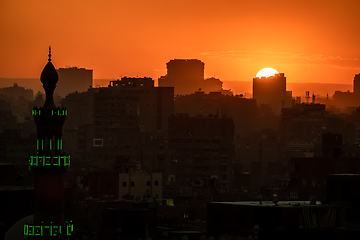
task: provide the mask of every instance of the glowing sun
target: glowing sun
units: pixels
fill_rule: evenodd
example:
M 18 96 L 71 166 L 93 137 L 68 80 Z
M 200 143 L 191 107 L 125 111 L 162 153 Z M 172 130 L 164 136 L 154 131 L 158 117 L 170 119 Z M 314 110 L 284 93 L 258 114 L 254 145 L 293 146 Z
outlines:
M 278 71 L 272 68 L 264 68 L 260 70 L 256 75 L 257 78 L 266 77 L 275 76 L 276 73 L 277 75 Z

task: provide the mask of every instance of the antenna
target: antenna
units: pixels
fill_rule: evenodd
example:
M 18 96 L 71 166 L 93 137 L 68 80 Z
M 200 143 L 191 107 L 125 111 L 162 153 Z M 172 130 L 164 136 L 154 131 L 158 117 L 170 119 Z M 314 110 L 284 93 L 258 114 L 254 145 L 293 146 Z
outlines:
M 309 96 L 309 93 L 310 95 L 309 91 L 306 91 L 306 98 L 305 96 L 306 100 L 307 105 L 310 97 Z
M 51 62 L 51 46 L 49 46 L 49 51 L 48 58 L 49 56 L 48 61 Z

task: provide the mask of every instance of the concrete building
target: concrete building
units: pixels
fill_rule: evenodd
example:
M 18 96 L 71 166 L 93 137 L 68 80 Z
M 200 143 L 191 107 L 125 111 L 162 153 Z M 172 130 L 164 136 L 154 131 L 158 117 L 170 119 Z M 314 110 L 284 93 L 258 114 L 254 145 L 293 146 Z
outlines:
M 173 110 L 173 87 L 154 87 L 154 81 L 150 78 L 133 78 L 123 77 L 121 80 L 111 81 L 108 88 L 102 88 L 95 94 L 94 103 L 94 114 L 96 129 L 96 133 L 101 138 L 103 134 L 114 129 L 138 129 L 142 131 L 167 131 L 167 119 Z
M 133 78 L 123 77 L 121 80 L 111 81 L 109 87 L 105 88 L 100 88 L 98 92 L 94 93 L 94 120 L 93 147 L 91 150 L 93 161 L 101 165 L 117 164 L 121 169 L 120 172 L 124 172 L 128 168 L 133 167 L 139 162 L 143 162 L 143 165 L 150 166 L 155 163 L 148 164 L 144 162 L 148 161 L 152 161 L 157 158 L 157 147 L 152 144 L 160 139 L 167 133 L 168 123 L 168 118 L 173 112 L 173 87 L 154 87 L 154 81 L 150 78 Z M 145 146 L 152 145 L 152 148 Z M 151 170 L 147 168 L 143 170 Z
M 187 113 L 191 117 L 204 116 L 202 117 L 214 116 L 232 118 L 235 126 L 235 134 L 247 134 L 257 129 L 257 109 L 255 99 L 249 99 L 238 96 L 233 96 L 221 94 L 220 92 L 211 92 L 207 94 L 203 91 L 197 91 L 186 96 L 179 96 L 175 98 L 174 107 L 174 113 Z
M 186 114 L 177 114 L 169 118 L 169 149 L 172 153 L 172 168 L 170 172 L 174 177 L 175 186 L 182 187 L 186 187 L 191 186 L 196 188 L 200 187 L 209 187 L 208 184 L 211 179 L 216 179 L 216 188 L 223 190 L 227 190 L 232 187 L 233 179 L 233 171 L 234 149 L 233 143 L 234 135 L 234 128 L 232 119 L 228 118 L 208 117 L 190 117 Z
M 162 172 L 149 172 L 142 170 L 138 169 L 134 171 L 129 173 L 119 173 L 119 199 L 136 199 L 157 198 L 162 198 Z
M 74 67 L 71 67 L 67 68 L 61 68 L 57 69 L 57 72 L 60 80 L 57 85 L 54 95 L 57 96 L 64 97 L 70 93 L 76 92 L 83 92 L 88 90 L 93 84 L 93 70 L 91 69 L 80 68 Z

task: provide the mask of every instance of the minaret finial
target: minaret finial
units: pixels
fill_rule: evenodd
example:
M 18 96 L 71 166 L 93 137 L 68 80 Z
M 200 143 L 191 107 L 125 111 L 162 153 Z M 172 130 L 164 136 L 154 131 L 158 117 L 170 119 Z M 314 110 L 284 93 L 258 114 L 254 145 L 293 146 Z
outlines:
M 51 62 L 51 46 L 49 46 L 49 56 L 48 54 L 49 58 L 48 61 Z

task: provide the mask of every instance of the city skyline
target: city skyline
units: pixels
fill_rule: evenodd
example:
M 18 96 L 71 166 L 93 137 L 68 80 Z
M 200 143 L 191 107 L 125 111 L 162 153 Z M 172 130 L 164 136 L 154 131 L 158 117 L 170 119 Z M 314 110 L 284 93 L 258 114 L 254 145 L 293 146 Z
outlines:
M 271 67 L 286 75 L 289 83 L 296 82 L 310 82 L 352 84 L 354 74 L 360 73 L 360 51 L 357 46 L 360 36 L 357 30 L 357 18 L 358 4 L 354 1 L 316 1 L 304 1 L 300 4 L 284 1 L 267 2 L 263 1 L 250 2 L 230 1 L 219 3 L 215 1 L 151 1 L 127 2 L 109 1 L 105 4 L 92 1 L 65 2 L 61 1 L 40 1 L 35 4 L 30 1 L 5 1 L 0 2 L 1 21 L 0 28 L 3 34 L 0 47 L 3 56 L 0 60 L 0 78 L 32 78 L 37 77 L 42 68 L 48 45 L 53 46 L 53 54 L 57 56 L 54 64 L 60 68 L 68 66 L 77 66 L 94 69 L 94 79 L 117 79 L 123 76 L 148 76 L 156 79 L 166 73 L 166 62 L 172 59 L 201 59 L 205 64 L 205 77 L 214 77 L 227 81 L 250 81 L 261 68 Z

